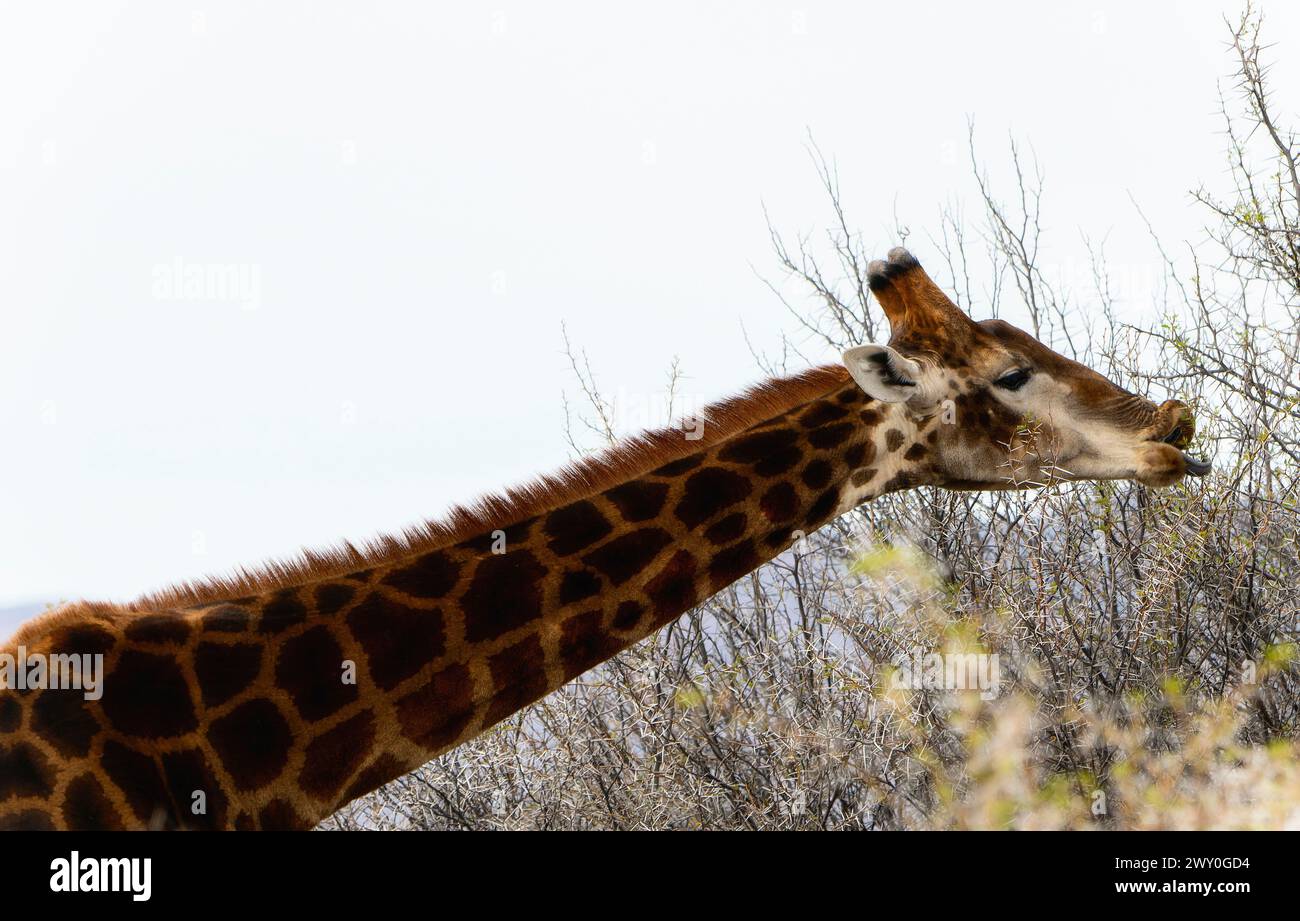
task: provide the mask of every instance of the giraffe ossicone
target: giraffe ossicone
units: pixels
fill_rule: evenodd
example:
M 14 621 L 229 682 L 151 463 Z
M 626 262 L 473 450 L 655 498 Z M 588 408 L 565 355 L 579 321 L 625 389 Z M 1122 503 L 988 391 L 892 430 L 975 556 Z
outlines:
M 838 364 L 765 383 L 705 411 L 701 438 L 685 438 L 680 427 L 647 433 L 567 470 L 363 549 L 348 546 L 228 579 L 170 589 L 128 605 L 75 602 L 26 624 L 0 651 L 0 828 L 309 828 L 348 802 L 472 737 L 671 621 L 848 509 L 887 492 L 924 485 L 961 489 L 1023 488 L 1066 479 L 1131 479 L 1159 487 L 1209 469 L 1183 452 L 1193 433 L 1192 414 L 1174 400 L 1156 406 L 999 320 L 974 322 L 947 298 L 906 250 L 869 266 L 868 282 L 891 324 L 890 343 L 851 349 Z M 95 695 L 16 681 L 19 650 L 25 656 L 102 656 L 103 676 Z

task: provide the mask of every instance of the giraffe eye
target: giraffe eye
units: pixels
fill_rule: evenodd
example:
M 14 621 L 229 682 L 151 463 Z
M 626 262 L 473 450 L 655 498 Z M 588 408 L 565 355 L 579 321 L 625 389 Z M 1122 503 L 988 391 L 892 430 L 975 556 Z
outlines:
M 1018 369 L 1002 376 L 994 381 L 994 385 L 1002 389 L 1013 391 L 1019 390 L 1029 380 L 1031 373 L 1028 369 Z

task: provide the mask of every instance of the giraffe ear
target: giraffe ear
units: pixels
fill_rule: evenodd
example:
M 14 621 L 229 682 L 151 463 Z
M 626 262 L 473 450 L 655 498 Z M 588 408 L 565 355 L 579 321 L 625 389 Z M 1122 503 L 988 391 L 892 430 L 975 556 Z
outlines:
M 848 349 L 843 355 L 843 362 L 856 383 L 872 398 L 885 402 L 903 402 L 918 395 L 921 389 L 920 385 L 922 369 L 919 364 L 887 346 L 875 345 L 865 345 Z

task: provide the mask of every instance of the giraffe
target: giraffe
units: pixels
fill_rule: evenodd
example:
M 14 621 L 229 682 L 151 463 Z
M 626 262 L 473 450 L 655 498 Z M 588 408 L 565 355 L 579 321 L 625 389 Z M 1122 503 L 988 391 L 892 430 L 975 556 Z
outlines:
M 949 299 L 905 249 L 868 266 L 868 283 L 891 324 L 890 344 L 852 347 L 842 363 L 767 382 L 708 409 L 698 441 L 672 429 L 648 433 L 549 477 L 359 550 L 351 545 L 233 577 L 168 589 L 127 605 L 75 602 L 26 623 L 2 650 L 11 662 L 72 654 L 104 656 L 100 697 L 69 689 L 22 687 L 0 666 L 0 827 L 308 829 L 347 803 L 476 735 L 658 629 L 844 512 L 884 493 L 926 485 L 957 489 L 1019 489 L 1059 480 L 1130 479 L 1158 488 L 1210 469 L 1183 451 L 1193 436 L 1193 415 L 1179 401 L 1151 404 L 999 319 L 974 322 Z

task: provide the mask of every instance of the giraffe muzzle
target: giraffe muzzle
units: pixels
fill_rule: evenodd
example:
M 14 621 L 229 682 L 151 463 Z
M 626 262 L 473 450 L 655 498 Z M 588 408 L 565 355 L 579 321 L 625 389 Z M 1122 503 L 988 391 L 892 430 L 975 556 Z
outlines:
M 1177 411 L 1178 415 L 1173 428 L 1161 441 L 1179 450 L 1188 474 L 1197 477 L 1204 477 L 1212 470 L 1211 462 L 1192 457 L 1185 449 L 1191 442 L 1195 429 L 1194 417 L 1189 409 L 1180 403 L 1170 401 L 1162 407 Z

